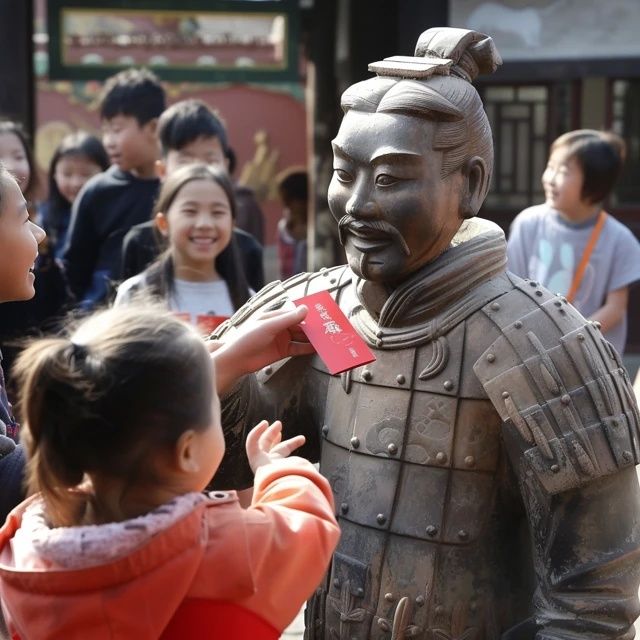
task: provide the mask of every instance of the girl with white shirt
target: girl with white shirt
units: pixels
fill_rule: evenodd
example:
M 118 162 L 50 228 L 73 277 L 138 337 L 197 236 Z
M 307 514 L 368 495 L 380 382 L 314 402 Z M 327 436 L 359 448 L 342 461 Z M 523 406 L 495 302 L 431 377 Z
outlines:
M 183 167 L 171 174 L 163 184 L 155 208 L 155 222 L 158 230 L 167 241 L 168 248 L 153 264 L 142 273 L 123 282 L 118 289 L 115 305 L 126 303 L 139 293 L 165 300 L 170 309 L 195 324 L 207 327 L 207 319 L 229 317 L 249 298 L 250 292 L 232 231 L 235 214 L 235 205 L 232 186 L 225 172 L 209 165 L 197 164 Z

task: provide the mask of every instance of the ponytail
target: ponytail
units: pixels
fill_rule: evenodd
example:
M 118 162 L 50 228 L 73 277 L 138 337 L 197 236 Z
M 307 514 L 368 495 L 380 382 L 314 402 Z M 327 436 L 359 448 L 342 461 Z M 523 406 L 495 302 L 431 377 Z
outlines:
M 72 435 L 85 417 L 81 399 L 89 390 L 89 383 L 79 370 L 76 349 L 71 341 L 60 338 L 52 338 L 35 342 L 24 351 L 17 360 L 14 370 L 20 394 L 17 408 L 27 428 L 23 436 L 29 459 L 27 467 L 27 493 L 41 492 L 47 505 L 50 517 L 55 526 L 63 526 L 71 524 L 75 518 L 77 505 L 68 489 L 81 483 L 84 473 L 81 455 L 74 443 Z

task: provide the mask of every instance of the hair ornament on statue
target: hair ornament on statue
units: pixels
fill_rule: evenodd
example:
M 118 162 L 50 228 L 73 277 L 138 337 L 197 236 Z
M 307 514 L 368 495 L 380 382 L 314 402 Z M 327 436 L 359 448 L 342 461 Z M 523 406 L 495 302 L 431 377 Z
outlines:
M 436 27 L 423 32 L 418 40 L 414 56 L 393 56 L 369 65 L 369 70 L 379 75 L 422 80 L 434 75 L 454 75 L 471 83 L 478 74 L 493 73 L 503 61 L 491 37 L 477 31 L 445 27 Z

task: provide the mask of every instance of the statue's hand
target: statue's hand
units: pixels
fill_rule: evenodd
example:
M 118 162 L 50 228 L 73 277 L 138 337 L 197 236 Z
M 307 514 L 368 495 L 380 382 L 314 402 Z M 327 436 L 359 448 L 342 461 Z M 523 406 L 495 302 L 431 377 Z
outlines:
M 246 446 L 247 456 L 251 467 L 254 473 L 260 467 L 276 460 L 286 458 L 296 449 L 303 445 L 305 441 L 305 437 L 301 435 L 282 441 L 282 424 L 279 420 L 269 424 L 267 420 L 263 420 L 250 431 L 246 440 Z
M 221 342 L 212 341 L 208 343 L 216 366 L 217 392 L 222 394 L 240 377 L 287 357 L 312 354 L 314 350 L 299 325 L 306 315 L 308 309 L 303 305 L 294 309 L 263 312 L 243 324 L 235 331 L 227 333 Z

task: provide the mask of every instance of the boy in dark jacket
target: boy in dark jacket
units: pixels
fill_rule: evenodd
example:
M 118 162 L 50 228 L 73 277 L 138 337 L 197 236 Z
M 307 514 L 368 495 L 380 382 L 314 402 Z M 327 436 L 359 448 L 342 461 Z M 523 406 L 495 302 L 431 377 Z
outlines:
M 159 149 L 156 133 L 158 118 L 165 107 L 165 92 L 154 74 L 144 69 L 130 69 L 117 74 L 107 81 L 102 95 L 100 108 L 103 132 L 103 144 L 113 164 L 109 169 L 88 181 L 74 203 L 66 247 L 63 258 L 70 287 L 81 308 L 89 310 L 106 299 L 109 282 L 118 276 L 121 259 L 122 240 L 132 226 L 150 219 L 159 183 L 155 169 Z

